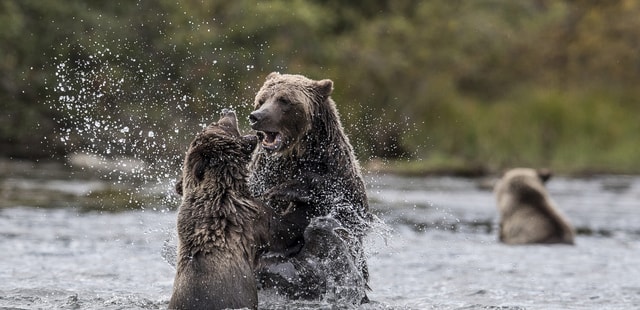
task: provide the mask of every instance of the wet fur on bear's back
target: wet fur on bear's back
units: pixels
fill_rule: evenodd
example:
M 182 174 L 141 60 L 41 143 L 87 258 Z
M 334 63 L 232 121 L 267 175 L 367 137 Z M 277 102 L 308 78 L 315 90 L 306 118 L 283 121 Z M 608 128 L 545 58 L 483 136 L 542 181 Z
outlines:
M 181 186 L 182 202 L 179 208 L 177 221 L 178 235 L 178 254 L 173 294 L 169 305 L 169 309 L 192 309 L 257 308 L 257 293 L 254 271 L 256 256 L 259 247 L 266 244 L 268 236 L 268 210 L 258 201 L 252 198 L 247 186 L 247 166 L 255 143 L 240 137 L 235 122 L 226 122 L 228 115 L 216 124 L 211 125 L 197 136 L 190 146 L 184 161 Z
M 544 183 L 550 176 L 549 172 L 525 168 L 516 168 L 507 172 L 496 185 L 494 190 L 500 215 L 500 228 L 499 235 L 500 241 L 509 244 L 556 243 L 574 244 L 574 231 L 568 220 L 561 214 L 548 195 Z

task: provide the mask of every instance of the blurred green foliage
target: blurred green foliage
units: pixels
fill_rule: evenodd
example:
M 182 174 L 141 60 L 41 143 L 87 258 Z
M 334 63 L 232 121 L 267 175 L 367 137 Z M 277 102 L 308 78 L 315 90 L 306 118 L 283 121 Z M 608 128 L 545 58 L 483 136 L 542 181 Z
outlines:
M 639 173 L 640 89 L 640 0 L 601 1 L 497 0 L 452 1 L 379 0 L 369 1 L 314 0 L 230 1 L 172 0 L 105 1 L 91 0 L 3 0 L 0 9 L 0 155 L 27 158 L 58 156 L 94 142 L 89 135 L 77 134 L 66 141 L 59 139 L 60 132 L 74 132 L 78 117 L 88 118 L 78 106 L 91 103 L 91 119 L 108 116 L 118 122 L 133 122 L 137 127 L 177 135 L 159 150 L 167 154 L 180 154 L 200 122 L 211 121 L 211 115 L 223 107 L 234 106 L 242 118 L 250 112 L 254 94 L 270 71 L 304 74 L 315 79 L 330 78 L 335 81 L 335 96 L 345 127 L 361 159 L 380 158 L 411 161 L 414 170 L 436 166 L 477 167 L 493 171 L 513 166 L 545 166 L 564 172 L 616 172 Z M 81 98 L 91 101 L 66 110 L 58 98 L 69 93 L 68 88 L 60 88 L 60 64 L 65 64 L 66 78 L 89 77 L 81 82 L 64 82 L 101 95 Z M 132 153 L 141 146 L 131 138 L 134 147 L 124 148 L 120 153 Z

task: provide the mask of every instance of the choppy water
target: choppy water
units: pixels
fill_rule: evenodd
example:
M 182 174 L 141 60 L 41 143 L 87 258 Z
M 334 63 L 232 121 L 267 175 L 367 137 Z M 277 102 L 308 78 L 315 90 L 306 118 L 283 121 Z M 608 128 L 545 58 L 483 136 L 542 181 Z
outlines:
M 550 194 L 579 230 L 576 246 L 506 246 L 495 241 L 497 216 L 492 195 L 483 180 L 451 178 L 405 178 L 389 176 L 368 175 L 372 207 L 392 230 L 386 241 L 374 234 L 369 242 L 372 303 L 359 308 L 364 309 L 639 309 L 640 303 L 640 177 L 607 176 L 589 179 L 553 179 L 549 182 Z M 171 184 L 141 184 L 135 192 L 153 192 L 143 203 L 144 209 L 115 212 L 102 212 L 100 205 L 122 201 L 118 199 L 92 198 L 91 193 L 123 191 L 122 185 L 92 179 L 86 174 L 73 174 L 71 179 L 67 170 L 54 172 L 30 171 L 8 173 L 6 168 L 0 178 L 0 309 L 149 309 L 166 308 L 171 293 L 174 271 L 161 257 L 162 245 L 173 229 L 176 213 L 166 207 L 176 201 L 165 197 Z M 323 302 L 293 303 L 274 296 L 262 294 L 260 305 L 261 309 L 343 309 L 345 305 L 333 305 Z

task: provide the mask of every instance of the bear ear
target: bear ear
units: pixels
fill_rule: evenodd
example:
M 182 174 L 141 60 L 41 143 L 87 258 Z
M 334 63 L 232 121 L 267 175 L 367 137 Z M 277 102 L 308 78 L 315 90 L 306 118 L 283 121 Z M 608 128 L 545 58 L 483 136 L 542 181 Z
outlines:
M 317 82 L 317 87 L 318 93 L 324 97 L 328 97 L 332 94 L 333 90 L 333 84 L 332 80 L 328 79 L 324 79 Z
M 552 174 L 551 170 L 544 168 L 542 169 L 537 170 L 538 177 L 542 180 L 543 183 L 545 183 L 551 178 Z
M 268 80 L 276 77 L 280 75 L 280 73 L 278 72 L 271 72 L 266 78 L 266 80 Z

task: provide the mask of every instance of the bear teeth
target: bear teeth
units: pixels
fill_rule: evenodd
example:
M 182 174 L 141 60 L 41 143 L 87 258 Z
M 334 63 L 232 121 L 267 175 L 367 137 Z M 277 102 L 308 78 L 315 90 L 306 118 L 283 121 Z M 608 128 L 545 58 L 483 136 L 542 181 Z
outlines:
M 264 133 L 263 137 L 262 142 L 263 147 L 271 150 L 276 149 L 280 146 L 281 142 L 281 135 L 277 132 L 262 132 Z

